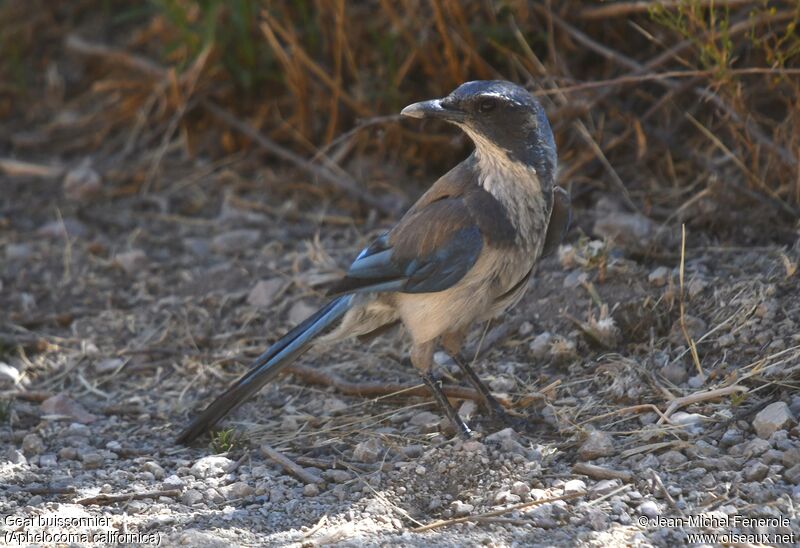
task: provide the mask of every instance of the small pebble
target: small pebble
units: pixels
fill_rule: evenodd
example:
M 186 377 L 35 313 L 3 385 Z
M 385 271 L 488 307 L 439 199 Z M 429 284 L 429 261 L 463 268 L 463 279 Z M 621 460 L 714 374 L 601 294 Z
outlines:
M 650 272 L 648 276 L 648 280 L 650 284 L 657 287 L 661 287 L 665 285 L 669 279 L 670 273 L 670 269 L 664 266 L 660 266 Z
M 770 404 L 759 412 L 755 417 L 753 421 L 753 427 L 760 438 L 767 439 L 778 430 L 785 429 L 793 420 L 792 414 L 785 402 L 779 401 Z
M 452 511 L 454 517 L 461 517 L 469 515 L 474 511 L 474 505 L 462 502 L 462 501 L 457 500 L 450 503 L 450 508 Z
M 613 455 L 615 452 L 613 437 L 605 432 L 597 430 L 593 430 L 589 432 L 588 436 L 578 450 L 578 458 L 585 461 Z
M 661 514 L 661 510 L 658 504 L 653 501 L 646 501 L 637 506 L 637 514 L 645 516 L 649 518 L 655 518 Z
M 182 494 L 181 499 L 182 503 L 188 506 L 192 506 L 199 503 L 203 502 L 203 494 L 199 490 L 193 489 L 189 489 Z
M 43 452 L 45 448 L 44 441 L 36 434 L 30 433 L 25 435 L 22 441 L 22 452 L 27 456 L 37 455 Z

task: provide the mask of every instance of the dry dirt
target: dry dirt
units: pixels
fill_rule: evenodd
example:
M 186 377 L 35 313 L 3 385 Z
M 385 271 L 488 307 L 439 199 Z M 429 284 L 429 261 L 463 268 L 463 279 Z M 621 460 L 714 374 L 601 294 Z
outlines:
M 798 246 L 747 245 L 689 226 L 681 290 L 681 235 L 673 224 L 665 229 L 620 210 L 610 198 L 576 212 L 576 223 L 559 255 L 544 261 L 523 302 L 505 318 L 475 329 L 471 338 L 477 372 L 531 424 L 517 433 L 489 420 L 470 402 L 455 401 L 477 431 L 473 442 L 454 439 L 431 399 L 400 394 L 364 398 L 288 374 L 228 417 L 229 437 L 182 448 L 172 440 L 191 415 L 246 369 L 249 359 L 324 301 L 324 286 L 389 221 L 351 220 L 306 197 L 304 206 L 278 200 L 270 181 L 303 178 L 264 167 L 260 158 L 240 157 L 228 163 L 182 166 L 143 195 L 80 194 L 62 178 L 0 177 L 0 385 L 2 395 L 0 511 L 5 544 L 38 543 L 27 535 L 118 531 L 131 544 L 159 539 L 163 546 L 362 545 L 673 545 L 690 542 L 689 532 L 782 534 L 786 537 L 720 537 L 716 540 L 774 543 L 800 538 L 800 441 L 798 428 L 800 363 Z M 352 383 L 418 383 L 407 361 L 404 334 L 398 330 L 369 343 L 353 342 L 305 355 L 298 363 Z M 317 479 L 305 484 L 260 450 L 266 443 Z M 43 516 L 86 517 L 83 523 L 40 527 Z M 450 362 L 438 359 L 447 383 L 466 384 Z M 696 343 L 697 364 L 686 338 Z M 446 520 L 425 532 L 414 529 Z

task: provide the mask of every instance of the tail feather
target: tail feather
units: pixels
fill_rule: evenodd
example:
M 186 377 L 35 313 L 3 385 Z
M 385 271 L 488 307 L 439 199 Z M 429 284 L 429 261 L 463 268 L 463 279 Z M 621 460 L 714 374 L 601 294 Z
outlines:
M 250 370 L 205 409 L 177 438 L 178 443 L 188 444 L 210 429 L 220 420 L 238 405 L 242 403 L 276 377 L 278 373 L 290 364 L 310 347 L 316 337 L 320 335 L 349 310 L 354 299 L 354 295 L 346 295 L 335 299 L 297 326 L 274 344 L 255 360 Z

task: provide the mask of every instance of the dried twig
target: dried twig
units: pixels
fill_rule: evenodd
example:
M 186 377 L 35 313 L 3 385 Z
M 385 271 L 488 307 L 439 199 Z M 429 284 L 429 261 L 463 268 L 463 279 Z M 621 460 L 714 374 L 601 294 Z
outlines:
M 287 472 L 307 484 L 317 484 L 322 482 L 322 478 L 308 471 L 295 463 L 283 454 L 266 444 L 262 444 L 260 450 L 263 454 L 278 464 Z
M 514 505 L 498 510 L 446 520 L 439 520 L 411 530 L 417 533 L 461 523 L 479 520 L 491 517 L 499 516 L 516 511 L 553 502 L 575 499 L 586 495 L 586 492 L 577 492 L 561 496 L 527 502 Z
M 582 462 L 578 462 L 573 466 L 572 471 L 575 474 L 585 475 L 594 479 L 619 479 L 625 482 L 627 482 L 631 480 L 633 476 L 631 472 L 615 470 L 600 466 Z
M 682 234 L 679 273 L 680 297 L 679 303 L 680 327 L 690 349 L 694 364 L 701 379 L 705 380 L 705 374 L 702 368 L 694 340 L 690 335 L 687 328 L 685 318 L 684 274 L 686 233 L 685 224 L 682 224 Z
M 682 510 L 677 504 L 673 497 L 669 493 L 663 482 L 658 474 L 655 470 L 651 469 L 650 471 L 652 479 L 666 499 L 672 508 L 679 513 L 683 514 Z
M 748 392 L 748 388 L 738 385 L 731 385 L 724 387 L 695 393 L 672 400 L 669 404 L 665 412 L 663 417 L 659 420 L 657 424 L 662 424 L 664 420 L 677 410 L 688 405 L 692 404 L 724 397 L 739 392 L 744 393 Z
M 123 50 L 87 41 L 75 34 L 69 34 L 64 42 L 67 49 L 79 54 L 90 57 L 96 57 L 101 59 L 110 64 L 121 65 L 139 72 L 155 79 L 162 79 L 166 71 L 161 66 L 144 57 L 129 53 Z
M 223 122 L 250 138 L 263 149 L 276 156 L 292 164 L 311 175 L 325 180 L 342 190 L 355 199 L 386 214 L 394 215 L 395 211 L 369 194 L 353 179 L 334 173 L 328 168 L 313 164 L 297 154 L 283 147 L 265 136 L 249 124 L 238 118 L 228 111 L 209 101 L 202 101 L 203 108 Z
M 175 497 L 180 495 L 181 491 L 177 489 L 171 489 L 169 490 L 160 490 L 148 491 L 137 493 L 111 494 L 98 494 L 98 495 L 76 500 L 74 503 L 86 506 L 91 505 L 108 505 L 120 502 L 126 502 L 132 500 L 138 500 L 151 498 L 154 499 L 161 497 Z
M 300 365 L 292 365 L 286 370 L 308 383 L 334 387 L 338 391 L 344 394 L 365 397 L 374 397 L 392 395 L 399 393 L 410 396 L 429 397 L 431 392 L 422 384 L 373 382 L 355 383 L 347 381 L 331 373 L 318 369 Z M 442 387 L 446 395 L 451 398 L 473 400 L 478 402 L 482 401 L 480 394 L 474 389 L 451 384 L 447 384 Z M 509 408 L 510 403 L 502 398 L 498 398 L 501 404 Z
M 41 487 L 26 487 L 12 492 L 23 492 L 32 495 L 59 495 L 74 494 L 76 490 L 74 486 L 43 486 Z
M 578 14 L 578 18 L 590 20 L 629 16 L 635 14 L 645 13 L 654 8 L 675 9 L 685 3 L 681 0 L 659 0 L 657 1 L 628 1 L 609 3 L 604 5 L 582 9 Z M 754 0 L 695 0 L 691 6 L 705 8 L 732 8 L 743 5 L 754 4 Z
M 57 178 L 63 174 L 64 169 L 60 167 L 50 166 L 6 158 L 0 158 L 0 171 L 11 177 L 36 177 L 48 179 Z

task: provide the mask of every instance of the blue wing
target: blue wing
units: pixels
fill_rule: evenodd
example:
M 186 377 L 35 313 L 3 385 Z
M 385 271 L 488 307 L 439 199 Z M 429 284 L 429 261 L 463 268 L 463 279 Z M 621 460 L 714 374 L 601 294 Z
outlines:
M 480 229 L 472 220 L 462 201 L 457 198 L 450 198 L 428 204 L 424 209 L 410 212 L 393 230 L 384 234 L 362 251 L 351 265 L 344 279 L 331 288 L 331 293 L 394 291 L 409 293 L 425 293 L 442 291 L 457 283 L 475 264 L 483 247 L 483 239 Z

